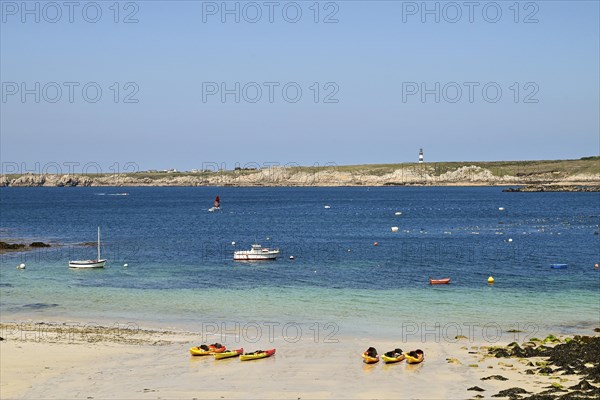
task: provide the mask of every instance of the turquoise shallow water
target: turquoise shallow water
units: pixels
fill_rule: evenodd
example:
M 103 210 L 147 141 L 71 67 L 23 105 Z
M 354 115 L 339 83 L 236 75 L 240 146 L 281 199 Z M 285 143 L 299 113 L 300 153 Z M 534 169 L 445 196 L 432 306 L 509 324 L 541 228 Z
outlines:
M 451 336 L 471 330 L 477 335 L 491 335 L 498 325 L 504 340 L 514 328 L 530 333 L 588 331 L 600 323 L 600 273 L 592 267 L 600 258 L 600 198 L 597 193 L 503 193 L 497 188 L 121 188 L 1 188 L 0 192 L 2 237 L 49 241 L 62 245 L 48 250 L 2 256 L 0 270 L 1 320 L 41 319 L 116 322 L 135 321 L 141 324 L 195 330 L 249 326 L 254 323 L 298 323 L 306 332 L 318 326 L 340 335 L 419 338 L 421 334 Z M 93 257 L 94 249 L 73 245 L 83 241 L 94 241 L 96 224 L 102 225 L 104 253 L 110 262 L 105 270 L 75 271 L 66 268 L 68 259 Z M 232 250 L 247 247 L 255 240 L 282 248 L 283 256 L 276 262 L 256 264 L 233 263 Z M 432 287 L 426 284 L 428 276 L 453 278 L 452 285 Z M 215 194 L 222 197 L 223 212 L 207 213 Z M 551 270 L 550 263 L 569 263 L 566 270 Z M 488 287 L 487 276 L 494 275 L 497 284 Z M 22 261 L 28 265 L 25 271 L 14 269 Z M 111 196 L 107 194 L 127 191 L 130 196 Z M 400 227 L 397 233 L 391 232 L 391 225 Z

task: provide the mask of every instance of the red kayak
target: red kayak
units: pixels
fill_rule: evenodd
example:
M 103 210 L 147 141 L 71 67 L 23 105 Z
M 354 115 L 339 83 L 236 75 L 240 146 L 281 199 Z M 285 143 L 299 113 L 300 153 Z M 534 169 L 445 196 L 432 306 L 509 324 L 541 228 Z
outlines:
M 431 285 L 444 284 L 449 284 L 451 280 L 450 278 L 436 279 L 429 278 L 429 282 Z

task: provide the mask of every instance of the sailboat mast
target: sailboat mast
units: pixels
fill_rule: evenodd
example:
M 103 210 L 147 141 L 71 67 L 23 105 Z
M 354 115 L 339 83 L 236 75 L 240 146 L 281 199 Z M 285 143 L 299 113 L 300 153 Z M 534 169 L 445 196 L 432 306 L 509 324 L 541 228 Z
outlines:
M 100 228 L 98 225 L 98 234 L 97 251 L 97 260 L 98 260 L 102 259 L 100 257 Z

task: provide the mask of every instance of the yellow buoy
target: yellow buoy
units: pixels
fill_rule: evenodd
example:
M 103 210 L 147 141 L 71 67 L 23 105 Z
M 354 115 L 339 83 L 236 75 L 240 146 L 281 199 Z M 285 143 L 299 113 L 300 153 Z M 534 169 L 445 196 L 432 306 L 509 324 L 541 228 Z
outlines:
M 494 282 L 494 278 L 491 276 L 490 276 L 487 281 L 489 284 L 493 284 Z

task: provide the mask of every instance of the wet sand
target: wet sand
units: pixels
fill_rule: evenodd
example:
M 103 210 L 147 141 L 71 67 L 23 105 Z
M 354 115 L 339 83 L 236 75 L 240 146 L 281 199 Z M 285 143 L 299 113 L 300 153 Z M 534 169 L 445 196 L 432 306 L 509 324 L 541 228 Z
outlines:
M 472 398 L 478 394 L 488 398 L 502 390 L 520 387 L 532 393 L 539 393 L 556 381 L 567 387 L 578 383 L 581 378 L 576 375 L 554 377 L 541 374 L 529 375 L 525 372 L 536 359 L 496 358 L 487 354 L 487 343 L 476 343 L 464 338 L 453 343 L 419 342 L 400 343 L 389 340 L 372 341 L 356 337 L 339 337 L 337 343 L 316 343 L 312 340 L 301 340 L 295 343 L 278 338 L 254 343 L 243 342 L 233 335 L 222 342 L 229 348 L 243 347 L 248 351 L 277 347 L 276 355 L 267 359 L 245 362 L 235 359 L 215 360 L 211 357 L 191 357 L 188 348 L 204 342 L 194 333 L 168 330 L 144 330 L 104 327 L 63 326 L 53 323 L 29 323 L 19 327 L 13 324 L 1 324 L 2 334 L 0 365 L 0 395 L 1 399 L 18 398 L 121 398 L 144 399 L 169 398 L 211 398 L 222 399 L 260 398 L 307 399 L 313 398 L 406 399 L 425 399 Z M 380 354 L 399 346 L 405 351 L 421 348 L 425 351 L 425 362 L 410 366 L 404 362 L 390 365 L 362 363 L 360 353 L 370 346 L 376 347 Z M 480 380 L 491 375 L 501 375 L 508 380 Z M 466 390 L 474 385 L 485 390 L 480 392 Z

